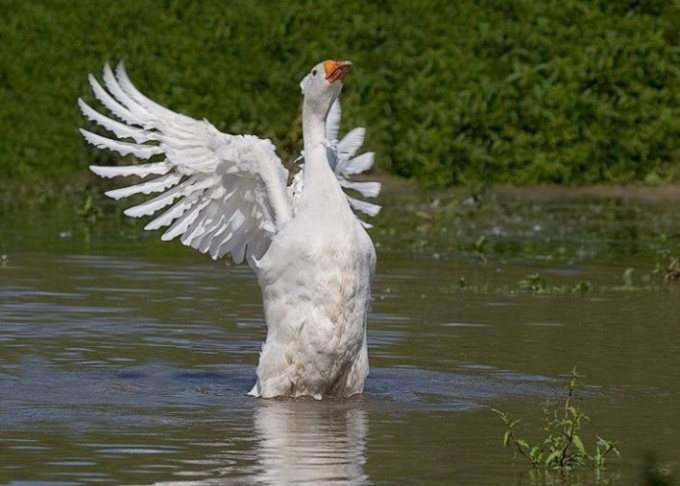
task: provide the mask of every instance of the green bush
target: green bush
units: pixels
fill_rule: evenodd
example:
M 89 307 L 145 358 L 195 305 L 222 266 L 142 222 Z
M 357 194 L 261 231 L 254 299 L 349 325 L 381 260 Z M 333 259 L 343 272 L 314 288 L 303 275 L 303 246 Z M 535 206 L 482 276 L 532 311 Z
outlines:
M 327 57 L 348 58 L 356 63 L 344 94 L 345 126 L 368 126 L 367 148 L 377 151 L 377 167 L 431 186 L 488 183 L 527 184 L 549 182 L 574 184 L 655 180 L 672 178 L 680 134 L 680 1 L 486 0 L 451 2 L 442 0 L 307 1 L 133 1 L 0 0 L 0 111 L 0 173 L 3 178 L 31 180 L 84 174 L 86 165 L 96 156 L 81 141 L 76 127 L 86 124 L 74 103 L 78 96 L 89 98 L 86 73 L 99 72 L 104 62 L 125 59 L 129 74 L 145 93 L 173 109 L 211 121 L 223 131 L 256 133 L 274 140 L 284 161 L 294 158 L 300 147 L 298 82 L 309 66 Z
M 421 47 L 398 58 L 416 78 L 400 86 L 393 99 L 405 101 L 397 119 L 405 125 L 391 132 L 396 150 L 388 154 L 394 171 L 436 184 L 494 182 L 519 184 L 545 182 L 580 183 L 637 181 L 667 175 L 679 142 L 680 126 L 680 53 L 677 36 L 680 15 L 679 2 L 656 2 L 660 7 L 646 11 L 630 2 L 629 8 L 621 8 L 625 2 L 544 1 L 505 2 L 488 0 L 466 8 L 446 43 L 438 45 L 426 40 Z

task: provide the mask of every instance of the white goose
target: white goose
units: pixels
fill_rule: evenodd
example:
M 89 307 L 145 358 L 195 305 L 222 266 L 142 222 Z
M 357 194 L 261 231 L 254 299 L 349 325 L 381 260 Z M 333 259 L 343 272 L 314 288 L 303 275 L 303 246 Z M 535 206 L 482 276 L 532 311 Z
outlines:
M 118 199 L 135 194 L 160 194 L 124 212 L 132 218 L 163 212 L 144 227 L 149 230 L 170 226 L 161 237 L 165 241 L 180 236 L 182 242 L 217 259 L 230 252 L 236 264 L 245 260 L 256 274 L 262 291 L 267 334 L 259 360 L 256 384 L 249 394 L 260 397 L 294 396 L 350 396 L 362 392 L 369 369 L 366 336 L 366 322 L 370 298 L 370 280 L 377 262 L 373 243 L 351 208 L 374 216 L 380 207 L 346 195 L 341 187 L 355 190 L 366 196 L 376 196 L 381 189 L 377 182 L 352 182 L 348 177 L 372 167 L 373 153 L 351 158 L 363 142 L 364 130 L 359 127 L 337 142 L 340 110 L 337 100 L 351 62 L 329 60 L 315 65 L 302 81 L 303 105 L 304 166 L 288 187 L 288 173 L 277 156 L 271 142 L 252 135 L 232 135 L 219 132 L 212 124 L 172 112 L 147 98 L 132 85 L 121 63 L 115 72 L 107 65 L 103 71 L 104 89 L 92 74 L 89 78 L 95 97 L 121 121 L 104 116 L 79 99 L 79 106 L 86 117 L 114 134 L 117 140 L 80 129 L 86 140 L 94 146 L 157 161 L 127 167 L 90 166 L 91 170 L 101 177 L 136 176 L 147 178 L 135 185 L 107 192 L 108 196 Z

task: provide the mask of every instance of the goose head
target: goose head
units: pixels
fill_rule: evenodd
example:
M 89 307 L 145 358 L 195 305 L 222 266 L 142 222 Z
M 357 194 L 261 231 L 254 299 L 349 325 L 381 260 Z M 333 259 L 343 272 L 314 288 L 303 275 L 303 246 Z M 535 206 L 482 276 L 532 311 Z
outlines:
M 324 122 L 331 106 L 338 97 L 343 85 L 343 79 L 352 64 L 350 61 L 344 61 L 326 60 L 314 66 L 301 82 L 300 87 L 304 96 L 303 111 L 304 116 L 313 118 Z

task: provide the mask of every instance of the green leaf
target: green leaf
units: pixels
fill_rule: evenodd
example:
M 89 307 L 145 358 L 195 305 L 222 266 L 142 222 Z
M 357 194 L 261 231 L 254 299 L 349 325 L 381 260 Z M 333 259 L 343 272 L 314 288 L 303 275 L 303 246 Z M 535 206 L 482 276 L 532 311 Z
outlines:
M 543 454 L 541 448 L 537 446 L 533 446 L 529 451 L 529 456 L 534 463 L 536 463 L 540 462 Z
M 516 439 L 515 442 L 518 446 L 524 449 L 529 450 L 531 449 L 528 443 L 523 439 Z
M 585 449 L 584 445 L 581 439 L 578 435 L 574 434 L 571 439 L 574 445 L 578 451 L 580 455 L 585 456 L 587 456 L 587 453 Z
M 563 451 L 561 450 L 554 450 L 556 451 L 552 451 L 546 458 L 545 461 L 545 465 L 548 466 L 552 466 L 556 464 L 563 455 Z

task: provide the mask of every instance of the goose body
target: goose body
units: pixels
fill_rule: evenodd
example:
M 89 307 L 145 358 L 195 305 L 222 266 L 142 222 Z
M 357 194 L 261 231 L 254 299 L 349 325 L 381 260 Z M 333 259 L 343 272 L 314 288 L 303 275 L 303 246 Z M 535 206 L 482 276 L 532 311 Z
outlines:
M 105 88 L 91 75 L 90 81 L 95 95 L 119 120 L 108 118 L 79 100 L 84 115 L 115 134 L 118 140 L 81 130 L 87 141 L 100 148 L 159 160 L 131 166 L 112 167 L 90 166 L 95 173 L 104 177 L 134 175 L 146 178 L 138 184 L 106 193 L 116 199 L 138 193 L 158 195 L 125 211 L 133 218 L 163 212 L 146 226 L 146 230 L 167 227 L 162 239 L 180 237 L 182 242 L 218 259 L 229 252 L 237 263 L 245 259 L 255 273 L 262 291 L 267 333 L 257 369 L 257 381 L 250 394 L 258 397 L 295 396 L 350 396 L 362 392 L 369 369 L 365 326 L 370 303 L 370 282 L 376 263 L 375 247 L 365 229 L 368 225 L 356 217 L 354 210 L 374 216 L 380 207 L 345 194 L 343 188 L 353 189 L 366 196 L 376 196 L 380 187 L 376 182 L 354 182 L 349 177 L 372 166 L 372 153 L 352 157 L 363 141 L 363 128 L 355 129 L 340 141 L 336 140 L 340 116 L 338 99 L 343 79 L 351 63 L 328 60 L 313 67 L 300 84 L 303 92 L 303 167 L 288 186 L 288 175 L 270 142 L 251 135 L 223 134 L 206 121 L 200 121 L 172 112 L 145 97 L 131 83 L 121 64 L 115 73 L 107 65 L 103 74 Z
M 324 167 L 313 168 L 312 164 L 326 163 L 321 157 L 315 162 L 313 150 L 305 159 L 306 188 L 295 217 L 277 236 L 258 264 L 256 272 L 262 291 L 268 330 L 258 369 L 258 382 L 251 393 L 255 395 L 272 396 L 283 394 L 276 390 L 287 390 L 284 394 L 293 396 L 306 395 L 316 396 L 333 395 L 348 396 L 361 393 L 368 370 L 366 335 L 366 319 L 370 301 L 370 278 L 375 267 L 375 253 L 372 242 L 352 212 L 336 182 L 331 179 L 332 173 Z M 310 177 L 315 170 L 321 172 L 319 181 Z

